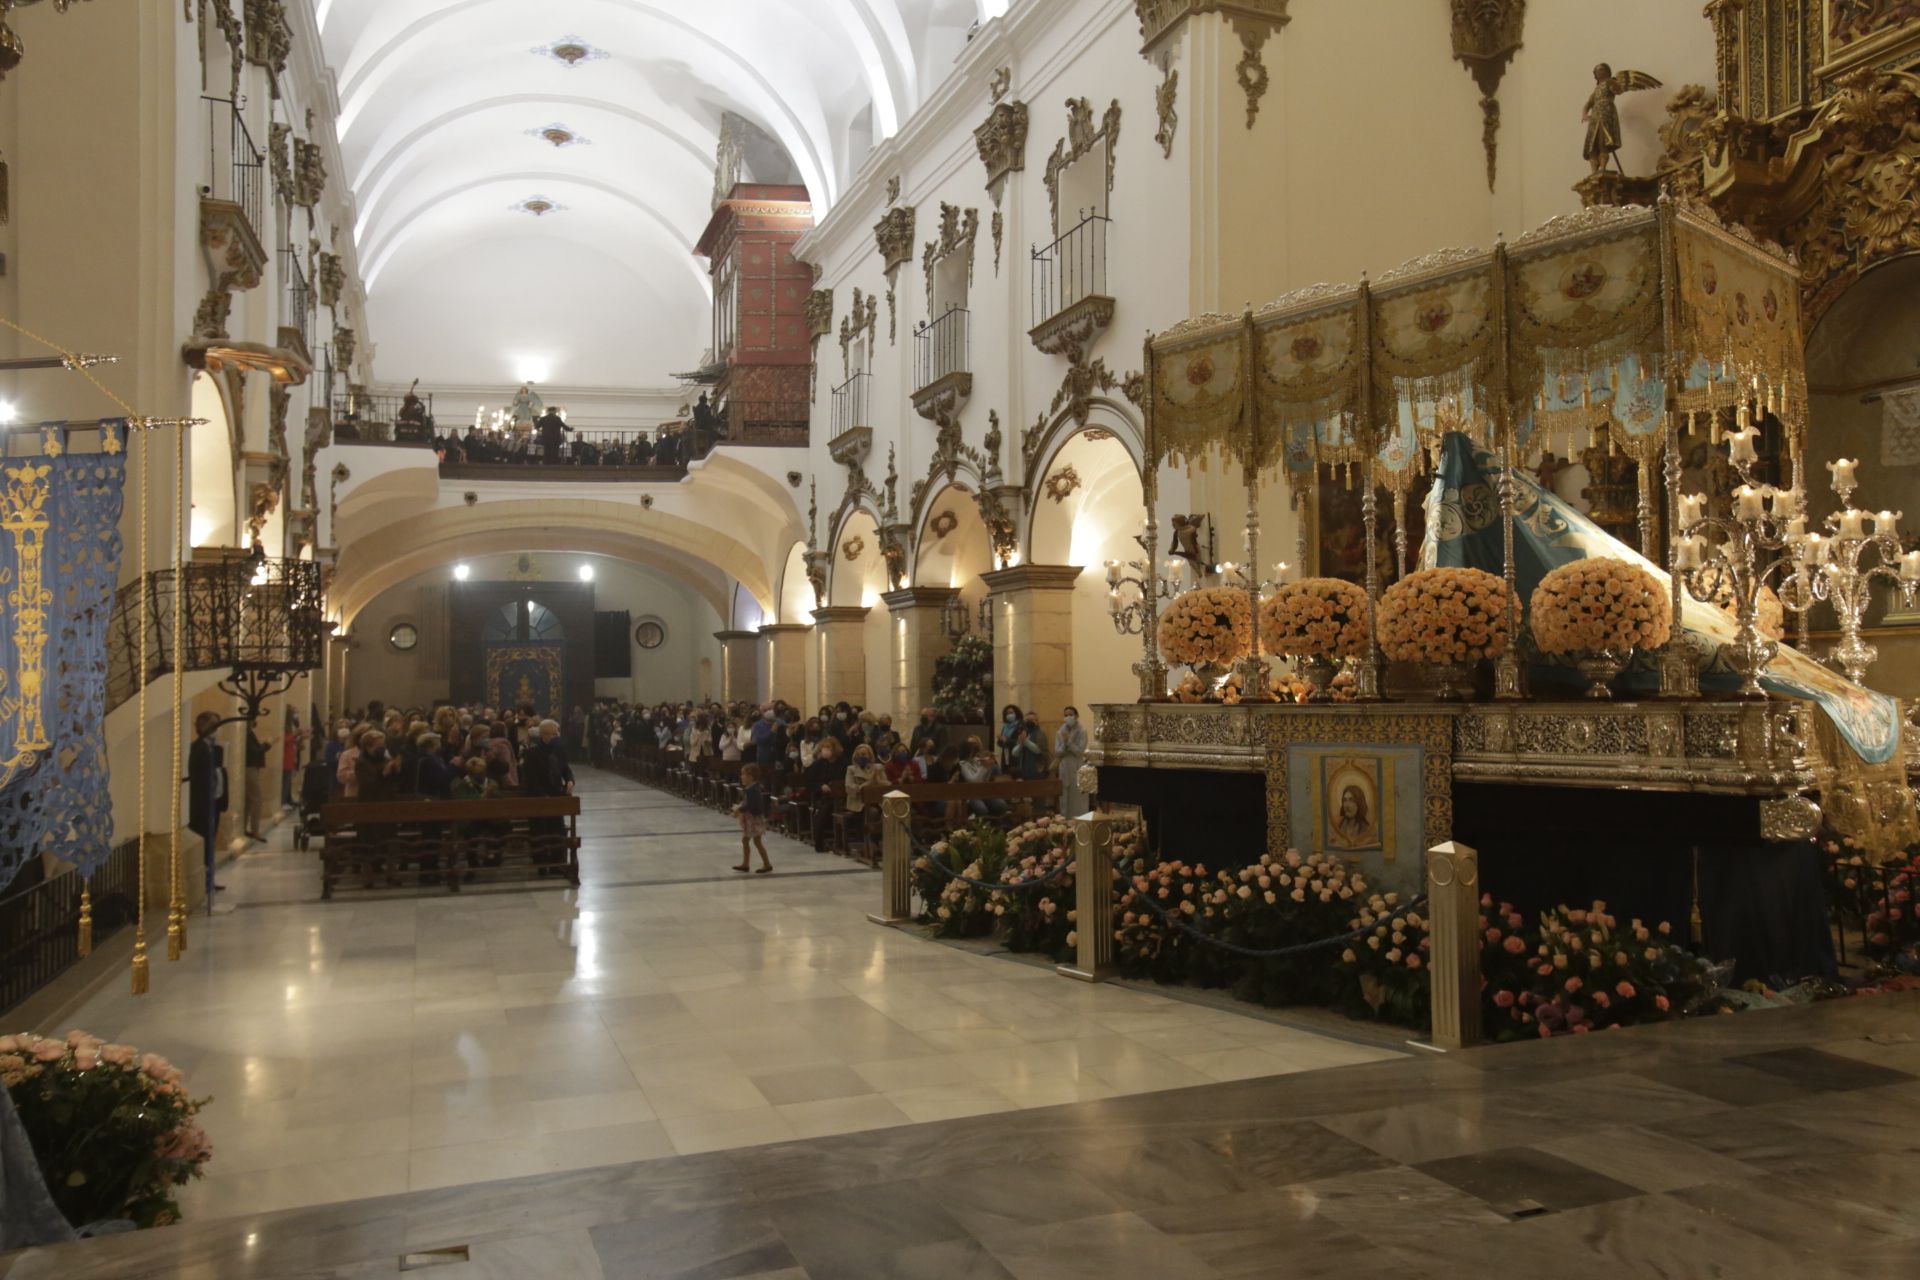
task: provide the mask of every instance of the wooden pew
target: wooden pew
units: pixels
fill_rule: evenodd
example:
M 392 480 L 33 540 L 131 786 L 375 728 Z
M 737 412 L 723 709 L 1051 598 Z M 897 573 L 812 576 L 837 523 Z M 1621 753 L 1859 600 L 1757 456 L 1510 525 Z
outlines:
M 356 875 L 375 885 L 444 885 L 450 893 L 477 881 L 555 878 L 579 887 L 577 818 L 581 810 L 580 798 L 505 796 L 488 800 L 452 801 L 335 801 L 321 807 L 323 898 L 331 898 L 337 882 Z

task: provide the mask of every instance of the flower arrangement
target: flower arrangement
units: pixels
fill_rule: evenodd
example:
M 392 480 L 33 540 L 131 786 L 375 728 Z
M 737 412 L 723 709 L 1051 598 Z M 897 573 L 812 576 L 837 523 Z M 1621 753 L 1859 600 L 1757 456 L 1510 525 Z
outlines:
M 935 660 L 933 702 L 939 716 L 951 723 L 980 723 L 986 721 L 993 660 L 991 643 L 985 636 L 970 632 L 958 639 L 949 653 Z
M 1037 887 L 995 891 L 994 900 L 1004 906 L 1008 950 L 1016 952 L 1042 952 L 1058 960 L 1068 958 L 1075 919 L 1075 853 L 1073 824 L 1069 818 L 1053 814 L 1015 827 L 1007 835 L 1007 856 L 1004 883 L 1016 885 L 1045 881 Z
M 1546 573 L 1531 598 L 1531 629 L 1538 647 L 1543 653 L 1558 654 L 1658 648 L 1666 643 L 1671 633 L 1672 614 L 1669 596 L 1647 570 L 1623 560 L 1595 557 L 1573 561 Z
M 1209 587 L 1192 589 L 1174 598 L 1160 617 L 1157 635 L 1161 652 L 1171 661 L 1192 666 L 1233 662 L 1251 652 L 1253 633 L 1252 607 L 1246 592 L 1237 588 Z
M 1386 589 L 1378 608 L 1379 643 L 1386 656 L 1393 661 L 1442 665 L 1469 664 L 1504 653 L 1507 644 L 1508 594 L 1502 578 L 1473 568 L 1439 568 L 1414 572 Z
M 142 1227 L 165 1225 L 181 1217 L 171 1190 L 201 1175 L 213 1148 L 195 1118 L 208 1099 L 190 1099 L 180 1072 L 165 1059 L 74 1030 L 63 1039 L 43 1038 L 30 1033 L 0 1037 L 0 1081 L 9 1091 L 56 1205 L 76 1227 L 108 1220 L 129 1220 Z
M 952 833 L 915 858 L 911 871 L 914 887 L 924 906 L 922 921 L 932 925 L 939 936 L 974 937 L 990 933 L 1005 910 L 1004 902 L 996 901 L 996 893 L 945 873 L 939 867 L 987 883 L 1000 883 L 1008 861 L 1007 835 L 985 822 L 977 822 Z
M 1360 586 L 1340 579 L 1320 577 L 1282 585 L 1260 605 L 1260 633 L 1264 647 L 1271 653 L 1310 658 L 1349 658 L 1365 656 L 1369 639 L 1367 594 Z

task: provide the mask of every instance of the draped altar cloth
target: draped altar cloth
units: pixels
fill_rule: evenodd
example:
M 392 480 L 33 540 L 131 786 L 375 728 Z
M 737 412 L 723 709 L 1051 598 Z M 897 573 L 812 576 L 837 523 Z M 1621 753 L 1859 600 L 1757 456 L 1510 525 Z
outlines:
M 125 423 L 103 422 L 99 453 L 68 453 L 58 432 L 47 431 L 43 456 L 0 460 L 0 883 L 10 880 L 28 860 L 48 853 L 90 875 L 111 852 L 112 819 L 105 734 L 108 624 L 114 607 L 122 544 L 119 528 L 126 474 Z

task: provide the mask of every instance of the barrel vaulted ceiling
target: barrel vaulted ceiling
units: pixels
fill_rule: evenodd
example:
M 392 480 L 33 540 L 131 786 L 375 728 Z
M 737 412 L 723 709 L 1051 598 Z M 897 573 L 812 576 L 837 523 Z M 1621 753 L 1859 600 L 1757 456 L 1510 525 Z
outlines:
M 821 215 L 845 189 L 870 145 L 892 135 L 949 70 L 973 24 L 1004 11 L 1004 0 L 316 0 L 323 40 L 339 86 L 341 147 L 359 212 L 355 235 L 369 290 L 369 317 L 380 380 L 447 385 L 502 385 L 528 377 L 563 386 L 643 389 L 670 385 L 670 372 L 695 365 L 708 344 L 711 286 L 693 248 L 708 220 L 723 114 L 749 119 L 782 146 Z

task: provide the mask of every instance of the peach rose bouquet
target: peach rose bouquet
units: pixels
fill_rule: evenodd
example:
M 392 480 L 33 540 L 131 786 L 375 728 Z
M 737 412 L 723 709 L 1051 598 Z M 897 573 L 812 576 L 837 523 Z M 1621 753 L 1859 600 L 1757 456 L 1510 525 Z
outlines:
M 1160 650 L 1169 660 L 1191 666 L 1231 663 L 1251 652 L 1253 631 L 1252 607 L 1246 591 L 1237 588 L 1205 587 L 1188 590 L 1175 598 L 1161 615 L 1157 633 Z
M 1541 653 L 1564 654 L 1654 649 L 1666 644 L 1671 634 L 1672 615 L 1670 599 L 1655 578 L 1644 569 L 1624 560 L 1599 557 L 1577 560 L 1554 569 L 1544 576 L 1531 599 L 1531 630 Z
M 1472 568 L 1438 568 L 1414 572 L 1386 589 L 1378 609 L 1379 644 L 1386 657 L 1394 661 L 1448 666 L 1471 664 L 1503 653 L 1507 645 L 1508 594 L 1503 579 L 1490 573 Z
M 1365 656 L 1369 641 L 1367 595 L 1362 587 L 1340 579 L 1317 577 L 1283 585 L 1264 601 L 1260 610 L 1260 633 L 1263 644 L 1270 653 L 1305 658 L 1353 658 Z

